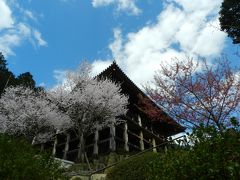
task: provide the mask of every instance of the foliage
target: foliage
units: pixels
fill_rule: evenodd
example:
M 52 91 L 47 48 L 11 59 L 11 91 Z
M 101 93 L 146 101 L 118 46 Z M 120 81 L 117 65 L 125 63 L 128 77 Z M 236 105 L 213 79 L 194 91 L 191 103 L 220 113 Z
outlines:
M 155 180 L 162 179 L 164 180 L 181 179 L 238 179 L 240 175 L 240 127 L 235 118 L 231 118 L 231 122 L 233 123 L 231 128 L 225 129 L 221 132 L 213 126 L 205 127 L 201 125 L 201 127 L 194 130 L 190 138 L 191 142 L 191 146 L 174 148 L 175 149 L 168 149 L 157 154 L 144 154 L 135 159 L 130 159 L 123 162 L 111 169 L 110 173 L 106 176 L 110 179 L 148 179 Z
M 0 99 L 0 132 L 17 137 L 22 136 L 26 137 L 29 141 L 33 140 L 33 137 L 37 136 L 42 135 L 49 132 L 50 130 L 61 129 L 66 122 L 68 122 L 68 117 L 59 111 L 58 107 L 52 103 L 48 100 L 43 92 L 37 92 L 27 87 L 19 86 L 14 87 L 10 87 L 6 88 L 6 92 L 2 96 Z
M 159 156 L 155 153 L 149 152 L 151 153 L 146 153 L 135 157 L 132 159 L 124 160 L 119 164 L 115 166 L 107 171 L 108 172 L 107 176 L 107 180 L 121 180 L 125 179 L 138 180 L 144 180 L 148 179 L 148 166 L 146 166 L 156 159 Z
M 29 179 L 33 180 L 44 179 L 58 179 L 63 178 L 61 169 L 58 163 L 54 161 L 53 157 L 52 157 L 47 153 L 41 153 L 36 149 L 32 147 L 29 143 L 22 139 L 13 139 L 6 136 L 0 135 L 0 179 L 15 179 L 22 180 Z
M 19 85 L 28 87 L 32 88 L 36 88 L 35 83 L 35 82 L 32 75 L 29 72 L 23 73 L 16 77 L 15 76 L 7 67 L 7 63 L 2 53 L 0 51 L 0 97 L 4 90 L 5 88 L 9 86 L 15 86 Z
M 8 68 L 6 67 L 7 65 L 6 61 L 2 53 L 0 53 L 0 70 L 4 70 Z
M 31 73 L 27 72 L 25 73 L 23 73 L 19 75 L 16 79 L 17 83 L 16 81 L 17 85 L 20 85 L 28 87 L 33 89 L 34 87 L 35 89 L 35 84 L 36 84 L 34 80 L 33 79 L 33 75 L 32 77 Z
M 222 4 L 221 9 L 219 13 L 220 15 L 220 19 L 219 17 L 220 22 L 221 30 L 227 32 L 228 36 L 232 38 L 234 44 L 239 44 L 240 42 L 240 5 L 240 1 L 238 0 L 224 0 Z
M 91 66 L 84 61 L 75 72 L 68 72 L 66 80 L 62 86 L 57 87 L 52 93 L 51 99 L 56 102 L 61 108 L 65 110 L 66 114 L 70 117 L 73 128 L 77 130 L 77 135 L 80 140 L 79 144 L 79 148 L 78 157 L 80 159 L 84 152 L 84 137 L 86 133 L 97 128 L 101 128 L 107 126 L 117 123 L 117 116 L 124 115 L 126 112 L 126 106 L 128 103 L 128 99 L 125 95 L 121 94 L 121 90 L 120 85 L 116 84 L 108 79 L 104 79 L 92 78 L 90 75 L 91 70 Z
M 216 60 L 214 65 L 210 66 L 204 59 L 200 64 L 190 59 L 183 61 L 178 61 L 172 65 L 167 66 L 162 65 L 160 70 L 155 74 L 154 81 L 155 88 L 149 87 L 151 86 L 145 88 L 150 97 L 167 112 L 172 117 L 187 126 L 195 127 L 202 123 L 206 126 L 214 125 L 220 130 L 229 124 L 229 117 L 235 114 L 239 113 L 240 105 L 240 78 L 230 66 L 229 62 L 224 58 Z
M 226 130 L 225 132 L 220 134 L 216 128 L 212 126 L 212 127 L 196 129 L 193 133 L 194 145 L 191 149 L 187 150 L 171 150 L 167 151 L 164 155 L 160 156 L 153 163 L 149 165 L 149 179 L 157 179 L 160 177 L 164 177 L 160 179 L 237 179 L 240 175 L 240 143 L 239 145 L 240 137 L 240 133 L 235 130 L 231 129 Z
M 7 63 L 2 53 L 0 51 L 0 97 L 2 93 L 3 93 L 4 89 L 7 85 L 14 84 L 15 84 L 15 77 L 13 73 L 9 71 L 7 67 Z

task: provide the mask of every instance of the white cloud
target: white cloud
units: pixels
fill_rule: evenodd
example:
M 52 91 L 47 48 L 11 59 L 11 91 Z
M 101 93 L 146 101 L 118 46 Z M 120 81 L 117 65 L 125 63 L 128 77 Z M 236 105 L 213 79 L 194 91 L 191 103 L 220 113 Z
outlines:
M 22 40 L 30 37 L 31 33 L 31 31 L 29 27 L 26 24 L 20 23 L 18 24 L 17 24 L 15 28 L 12 28 L 7 31 L 7 32 L 0 36 L 0 52 L 3 52 L 4 55 L 14 55 L 14 53 L 12 49 L 14 47 L 19 46 Z
M 37 30 L 33 30 L 33 34 L 38 43 L 39 46 L 46 46 L 47 44 L 47 42 L 46 41 L 42 39 L 42 37 L 41 33 Z
M 105 61 L 101 60 L 96 60 L 92 63 L 93 67 L 92 72 L 92 76 L 96 76 L 96 75 L 100 73 L 98 72 L 101 72 L 107 68 L 105 67 L 107 67 L 113 62 L 110 60 Z
M 31 31 L 30 27 L 27 27 L 29 26 L 23 23 L 19 23 L 17 26 L 17 28 L 19 32 L 20 35 L 25 36 L 30 36 L 31 35 Z
M 113 57 L 118 57 L 118 59 L 121 59 L 125 57 L 121 57 L 122 53 L 121 54 L 123 46 L 122 38 L 122 34 L 120 29 L 116 28 L 113 30 L 114 36 L 114 40 L 115 38 L 114 42 L 113 42 L 109 45 L 109 49 L 111 50 Z
M 42 87 L 46 87 L 46 84 L 43 82 L 41 82 L 38 86 Z
M 54 70 L 53 74 L 54 72 L 54 78 L 57 80 L 57 84 L 62 84 L 66 79 L 66 75 L 67 71 L 65 70 Z
M 5 34 L 5 35 L 0 37 L 0 51 L 5 55 L 14 55 L 13 50 L 12 52 L 12 47 L 17 46 L 19 45 L 20 41 L 20 40 L 19 36 L 18 36 L 14 34 Z
M 94 7 L 105 6 L 109 5 L 115 2 L 115 0 L 92 0 L 92 4 Z
M 14 21 L 12 17 L 12 13 L 10 9 L 7 5 L 4 0 L 0 0 L 0 18 L 1 16 L 0 21 L 0 30 L 4 28 L 9 28 L 13 25 Z
M 105 68 L 109 66 L 112 62 L 111 60 L 104 60 L 106 61 L 100 60 L 95 60 L 92 64 L 92 70 L 90 75 L 93 77 L 94 77 L 104 70 L 105 70 Z M 69 70 L 61 70 L 57 69 L 53 71 L 53 76 L 57 82 L 56 81 L 56 85 L 52 88 L 58 87 L 60 85 L 67 84 L 67 73 L 69 72 L 73 72 L 77 70 L 74 70 L 74 71 L 67 69 Z
M 25 10 L 25 15 L 29 18 L 35 21 L 37 21 L 37 19 L 30 10 Z
M 29 41 L 39 45 L 40 46 L 46 46 L 47 42 L 43 39 L 40 32 L 32 26 L 30 20 L 37 22 L 37 18 L 35 17 L 31 11 L 24 9 L 19 5 L 17 1 L 13 0 L 6 1 L 4 0 L 0 0 L 0 51 L 1 53 L 2 51 L 5 56 L 14 55 L 14 48 L 21 45 L 23 41 L 29 40 Z M 14 12 L 18 12 L 18 16 L 14 16 Z
M 117 60 L 117 62 L 134 82 L 139 85 L 151 80 L 155 71 L 158 69 L 160 64 L 168 64 L 172 63 L 174 58 L 185 59 L 186 56 L 202 56 L 207 58 L 219 56 L 224 46 L 226 35 L 218 29 L 218 13 L 222 0 L 201 0 L 203 1 L 195 0 L 190 1 L 188 0 L 164 0 L 164 8 L 157 18 L 157 22 L 153 24 L 148 24 L 137 31 L 129 33 L 125 36 L 122 35 L 120 29 L 114 29 L 114 41 L 109 45 L 109 49 L 111 50 L 113 58 Z M 103 65 L 99 60 L 94 66 Z
M 98 7 L 113 5 L 116 5 L 117 9 L 117 11 L 125 11 L 133 15 L 137 15 L 141 13 L 141 11 L 136 5 L 136 0 L 92 0 L 92 3 L 93 7 L 97 8 Z

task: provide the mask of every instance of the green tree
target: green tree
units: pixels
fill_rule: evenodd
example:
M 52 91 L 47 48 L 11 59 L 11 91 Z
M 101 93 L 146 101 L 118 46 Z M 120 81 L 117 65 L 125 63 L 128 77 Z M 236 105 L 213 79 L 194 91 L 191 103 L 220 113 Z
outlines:
M 36 87 L 36 84 L 31 73 L 30 72 L 26 72 L 19 75 L 20 76 L 15 77 L 14 73 L 9 70 L 7 66 L 7 62 L 5 58 L 4 59 L 4 55 L 0 52 L 0 97 L 4 90 L 5 88 L 9 86 L 13 86 L 20 85 L 35 89 L 40 89 Z
M 239 44 L 240 42 L 240 1 L 238 0 L 224 0 L 222 4 L 221 9 L 219 13 L 220 15 L 220 19 L 219 17 L 220 22 L 221 30 L 227 33 L 229 37 L 231 37 L 233 41 L 234 44 Z
M 214 65 L 209 65 L 206 60 L 196 62 L 192 59 L 180 60 L 177 59 L 172 65 L 161 65 L 159 71 L 157 71 L 154 77 L 154 85 L 145 87 L 147 94 L 164 110 L 173 118 L 189 128 L 195 127 L 199 127 L 200 124 L 204 124 L 207 127 L 212 125 L 217 127 L 221 131 L 223 128 L 228 126 L 230 117 L 234 116 L 239 117 L 240 101 L 240 78 L 236 74 L 238 71 L 237 67 L 233 68 L 230 65 L 229 61 L 223 57 L 215 60 Z M 152 113 L 151 106 L 145 108 L 145 112 L 148 114 Z M 158 117 L 158 114 L 154 115 Z
M 6 67 L 7 65 L 6 61 L 2 53 L 0 51 L 0 70 L 5 70 L 8 68 Z
M 27 73 L 23 73 L 19 75 L 16 79 L 17 80 L 17 84 L 20 85 L 26 86 L 30 88 L 35 88 L 35 82 L 33 78 L 33 77 L 30 72 L 25 72 Z
M 22 139 L 14 139 L 1 134 L 0 135 L 0 179 L 24 180 L 28 179 L 35 180 L 42 179 L 51 180 L 63 178 L 61 169 L 59 165 L 50 154 L 45 152 L 41 152 L 37 149 L 31 146 L 26 140 Z
M 2 53 L 0 51 L 0 97 L 6 87 L 10 85 L 14 85 L 15 83 L 15 79 L 16 81 L 14 74 L 10 71 L 9 71 L 7 67 L 7 63 Z

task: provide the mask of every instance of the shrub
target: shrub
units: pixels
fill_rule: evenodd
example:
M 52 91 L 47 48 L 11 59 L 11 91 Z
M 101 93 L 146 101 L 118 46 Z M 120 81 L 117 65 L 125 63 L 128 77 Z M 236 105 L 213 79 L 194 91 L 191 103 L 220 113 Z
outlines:
M 17 180 L 26 179 L 32 179 L 30 180 L 39 179 L 54 179 L 63 178 L 59 164 L 55 162 L 53 157 L 48 153 L 40 153 L 38 149 L 32 147 L 28 142 L 23 139 L 14 139 L 0 134 L 0 179 L 19 179 Z
M 240 176 L 240 132 L 236 129 L 227 129 L 222 132 L 217 131 L 214 127 L 210 127 L 206 128 L 202 128 L 194 130 L 192 138 L 194 144 L 191 148 L 187 149 L 171 149 L 164 153 L 159 154 L 158 158 L 148 164 L 148 179 L 165 179 L 167 180 L 174 179 L 238 179 Z
M 154 154 L 155 153 L 149 153 L 141 155 L 136 158 L 126 160 L 111 169 L 107 176 L 108 179 L 145 179 L 154 180 L 193 179 L 239 179 L 240 175 L 240 137 L 239 126 L 235 126 L 229 129 L 225 129 L 221 132 L 212 126 L 206 128 L 202 127 L 194 130 L 191 136 L 191 146 L 184 147 L 178 146 L 174 148 Z
M 107 180 L 119 180 L 124 179 L 139 180 L 143 180 L 147 179 L 147 164 L 154 160 L 158 155 L 155 153 L 149 152 L 135 157 L 131 159 L 125 160 L 124 160 L 119 164 L 112 168 L 107 171 L 108 172 L 107 176 Z

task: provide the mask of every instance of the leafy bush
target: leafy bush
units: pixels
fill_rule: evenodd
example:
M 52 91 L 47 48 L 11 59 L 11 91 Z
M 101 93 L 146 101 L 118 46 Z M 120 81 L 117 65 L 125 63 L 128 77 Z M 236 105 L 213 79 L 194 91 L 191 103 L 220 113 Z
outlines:
M 218 179 L 238 179 L 240 176 L 240 133 L 233 129 L 229 129 L 225 131 L 220 133 L 213 126 L 208 128 L 198 129 L 194 131 L 192 136 L 194 144 L 190 149 L 175 149 L 169 150 L 164 154 L 160 154 L 156 160 L 148 164 L 148 178 L 151 179 Z
M 158 155 L 155 153 L 150 152 L 142 155 L 137 156 L 131 159 L 125 160 L 123 161 L 119 164 L 112 168 L 107 171 L 108 172 L 107 177 L 108 180 L 119 180 L 124 179 L 139 180 L 143 180 L 147 179 L 147 172 L 146 172 L 148 168 L 147 164 L 148 164 L 156 158 L 157 158 Z
M 28 142 L 22 139 L 15 139 L 0 135 L 0 179 L 19 179 L 17 180 L 26 179 L 32 179 L 30 180 L 39 179 L 54 179 L 63 178 L 61 174 L 61 170 L 59 164 L 55 162 L 53 158 L 50 154 L 46 153 L 41 153 L 36 149 L 31 146 Z
M 148 153 L 140 156 L 137 158 L 124 161 L 115 167 L 111 169 L 110 173 L 107 176 L 108 179 L 145 179 L 154 180 L 191 179 L 239 179 L 240 175 L 240 137 L 239 126 L 235 126 L 229 129 L 225 129 L 220 132 L 215 127 L 211 126 L 207 128 L 202 127 L 194 130 L 191 136 L 191 146 L 174 148 L 156 154 L 152 153 Z

